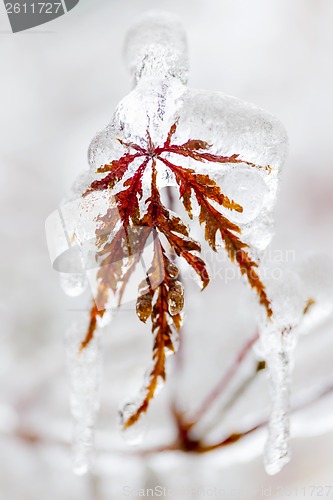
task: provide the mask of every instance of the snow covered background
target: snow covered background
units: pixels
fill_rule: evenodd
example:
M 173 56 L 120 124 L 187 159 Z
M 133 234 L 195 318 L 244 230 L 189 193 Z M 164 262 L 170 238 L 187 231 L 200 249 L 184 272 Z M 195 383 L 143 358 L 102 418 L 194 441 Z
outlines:
M 308 410 L 294 422 L 293 459 L 278 477 L 271 478 L 265 475 L 260 454 L 265 433 L 234 450 L 230 448 L 218 455 L 196 458 L 175 454 L 144 462 L 133 453 L 115 453 L 117 449 L 130 450 L 119 435 L 116 418 L 118 404 L 136 391 L 150 355 L 150 333 L 125 310 L 105 333 L 105 379 L 97 445 L 99 453 L 94 473 L 81 479 L 72 475 L 68 445 L 71 431 L 69 417 L 63 341 L 64 331 L 89 299 L 72 300 L 65 297 L 49 261 L 44 232 L 44 220 L 58 205 L 77 175 L 87 166 L 86 151 L 92 136 L 108 122 L 117 103 L 130 89 L 130 81 L 122 60 L 123 39 L 133 20 L 145 10 L 158 7 L 177 13 L 182 19 L 188 34 L 190 57 L 190 86 L 222 91 L 254 103 L 274 114 L 284 123 L 290 137 L 290 152 L 284 170 L 276 212 L 276 235 L 272 248 L 298 263 L 307 252 L 325 252 L 332 255 L 333 245 L 332 100 L 333 5 L 330 0 L 252 0 L 246 3 L 239 0 L 154 1 L 150 0 L 81 0 L 78 6 L 66 16 L 26 33 L 10 34 L 4 6 L 0 4 L 0 192 L 1 218 L 0 305 L 1 314 L 0 385 L 0 500 L 122 499 L 125 485 L 133 489 L 133 499 L 138 488 L 159 485 L 175 488 L 202 486 L 195 498 L 207 498 L 209 488 L 217 488 L 215 498 L 248 498 L 261 497 L 261 487 L 272 498 L 280 499 L 293 496 L 297 487 L 303 498 L 310 498 L 309 485 L 332 486 L 333 446 L 333 400 L 329 399 Z M 217 278 L 202 297 L 195 292 L 188 306 L 188 323 L 186 327 L 185 372 L 175 385 L 185 405 L 195 408 L 246 338 L 253 334 L 249 294 L 238 282 L 225 285 Z M 327 322 L 300 342 L 296 364 L 294 391 L 332 379 L 333 323 Z M 170 387 L 152 404 L 145 444 L 168 441 L 173 432 L 168 406 L 172 383 L 170 378 Z M 263 377 L 215 434 L 219 437 L 255 407 L 268 403 L 267 386 Z M 241 485 L 242 493 L 230 492 Z

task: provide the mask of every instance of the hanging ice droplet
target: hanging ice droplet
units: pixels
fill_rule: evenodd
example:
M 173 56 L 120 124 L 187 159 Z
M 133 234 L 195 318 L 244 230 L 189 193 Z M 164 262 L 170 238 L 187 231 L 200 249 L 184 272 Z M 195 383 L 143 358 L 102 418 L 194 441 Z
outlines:
M 175 282 L 171 284 L 169 289 L 168 296 L 168 305 L 170 314 L 173 316 L 180 313 L 182 310 L 184 306 L 184 289 L 182 283 L 178 281 L 175 281 Z
M 149 291 L 149 292 L 139 296 L 136 303 L 136 313 L 140 320 L 144 322 L 144 324 L 151 315 L 152 311 L 152 307 L 153 293 Z
M 80 351 L 83 329 L 80 325 L 74 324 L 67 334 L 66 339 L 67 362 L 70 386 L 70 407 L 73 420 L 73 468 L 74 472 L 80 475 L 84 474 L 88 471 L 92 464 L 94 440 L 94 429 L 96 418 L 100 403 L 101 362 L 101 340 L 98 330 L 89 344 L 84 350 Z
M 87 282 L 86 277 L 84 273 L 60 273 L 60 283 L 61 287 L 65 293 L 69 296 L 74 297 L 81 295 L 85 290 L 87 286 Z
M 137 422 L 133 425 L 129 427 L 122 430 L 122 435 L 124 439 L 128 444 L 133 445 L 137 445 L 141 443 L 147 427 L 147 422 L 146 415 L 142 414 Z M 122 427 L 127 420 L 134 414 L 135 414 L 139 405 L 133 402 L 130 402 L 125 404 L 119 413 L 120 417 L 120 423 Z

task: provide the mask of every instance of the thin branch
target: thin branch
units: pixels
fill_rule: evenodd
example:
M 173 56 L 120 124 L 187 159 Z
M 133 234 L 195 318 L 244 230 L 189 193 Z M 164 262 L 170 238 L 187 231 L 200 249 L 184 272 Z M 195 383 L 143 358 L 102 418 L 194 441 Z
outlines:
M 259 372 L 265 368 L 265 362 L 259 361 L 256 366 L 255 371 L 250 374 L 235 390 L 230 396 L 226 403 L 222 406 L 221 410 L 217 413 L 218 422 L 216 422 L 216 419 L 212 421 L 205 426 L 204 430 L 206 434 L 210 431 L 221 421 L 221 417 L 227 413 L 237 402 L 240 398 L 245 392 L 252 384 L 255 380 Z
M 200 453 L 205 453 L 211 451 L 233 444 L 242 438 L 252 433 L 268 424 L 268 419 L 264 419 L 255 425 L 238 433 L 233 433 L 214 445 L 205 445 L 198 441 L 191 441 L 190 449 L 185 448 L 184 443 L 180 442 L 179 439 L 172 443 L 152 448 L 142 449 L 114 450 L 100 450 L 115 454 L 126 455 L 133 455 L 143 456 L 161 453 L 171 451 L 181 451 Z M 45 445 L 59 445 L 67 447 L 68 443 L 64 441 L 43 436 L 36 433 L 18 428 L 15 432 L 0 432 L 0 435 L 22 440 L 29 444 L 34 445 L 38 444 Z M 294 403 L 291 409 L 292 414 L 310 406 L 333 392 L 333 385 L 332 380 L 324 386 L 322 383 L 316 393 L 314 390 L 308 391 L 308 395 L 298 399 L 298 402 Z
M 254 336 L 247 341 L 238 354 L 226 373 L 222 377 L 214 388 L 208 395 L 204 400 L 201 405 L 194 414 L 190 421 L 189 425 L 191 428 L 205 415 L 212 405 L 226 388 L 232 380 L 240 368 L 242 363 L 247 356 L 251 350 L 253 346 L 257 341 L 259 337 L 258 332 Z

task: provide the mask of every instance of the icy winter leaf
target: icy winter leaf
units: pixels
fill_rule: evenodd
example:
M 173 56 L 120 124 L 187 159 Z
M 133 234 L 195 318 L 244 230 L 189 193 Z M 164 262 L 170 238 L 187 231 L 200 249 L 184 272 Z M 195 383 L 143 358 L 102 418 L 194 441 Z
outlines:
M 161 235 L 165 238 L 172 252 L 187 262 L 199 276 L 205 289 L 209 281 L 206 264 L 200 256 L 201 248 L 200 243 L 192 238 L 188 227 L 180 217 L 162 203 L 158 182 L 158 164 L 162 164 L 176 180 L 180 197 L 188 215 L 192 219 L 192 198 L 195 197 L 200 209 L 199 222 L 205 227 L 204 236 L 213 250 L 217 250 L 216 239 L 219 232 L 230 259 L 238 264 L 242 274 L 246 276 L 251 287 L 257 292 L 260 303 L 265 307 L 268 318 L 272 315 L 272 309 L 264 286 L 255 270 L 258 266 L 247 251 L 248 247 L 240 238 L 241 229 L 220 212 L 220 208 L 242 213 L 242 207 L 235 201 L 229 199 L 209 175 L 197 173 L 194 169 L 180 166 L 172 159 L 176 156 L 189 158 L 192 162 L 244 164 L 260 169 L 269 170 L 267 166 L 261 167 L 243 159 L 237 154 L 229 156 L 219 156 L 211 152 L 213 146 L 199 139 L 189 139 L 181 145 L 172 144 L 178 125 L 176 121 L 171 126 L 163 146 L 154 145 L 148 128 L 140 143 L 119 141 L 126 150 L 121 158 L 99 168 L 98 173 L 108 173 L 104 178 L 92 182 L 85 194 L 101 190 L 118 188 L 114 194 L 115 205 L 97 219 L 99 224 L 96 235 L 99 251 L 97 256 L 101 265 L 98 274 L 98 299 L 92 308 L 89 328 L 81 348 L 86 347 L 93 337 L 98 317 L 103 317 L 110 292 L 118 295 L 120 301 L 127 284 L 141 257 L 150 232 L 154 234 L 154 255 L 152 264 L 147 274 L 147 290 L 138 296 L 136 309 L 139 319 L 144 322 L 151 318 L 154 339 L 153 354 L 154 365 L 145 390 L 146 395 L 142 403 L 123 423 L 124 427 L 128 427 L 137 421 L 146 410 L 155 393 L 158 383 L 165 380 L 165 349 L 173 351 L 172 332 L 180 329 L 180 313 L 184 305 L 184 291 L 181 283 L 176 280 L 178 269 L 169 259 L 161 241 Z M 143 185 L 143 176 L 150 175 L 150 190 L 144 199 L 142 194 L 148 190 Z M 132 175 L 123 180 L 130 167 Z M 134 161 L 139 163 L 136 169 L 132 169 Z

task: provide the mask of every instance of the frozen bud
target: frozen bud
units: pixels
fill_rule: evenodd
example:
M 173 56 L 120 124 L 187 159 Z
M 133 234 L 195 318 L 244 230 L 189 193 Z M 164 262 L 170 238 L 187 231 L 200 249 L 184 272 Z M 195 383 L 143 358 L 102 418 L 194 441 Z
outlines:
M 177 279 L 179 272 L 179 271 L 176 265 L 172 263 L 169 263 L 167 267 L 167 272 L 170 278 L 173 279 Z
M 152 302 L 153 296 L 152 292 L 149 292 L 145 294 L 138 297 L 136 305 L 136 313 L 138 317 L 144 324 L 151 315 L 152 311 Z
M 168 296 L 168 305 L 170 314 L 173 316 L 181 312 L 184 306 L 184 289 L 182 284 L 178 281 L 177 281 L 171 285 L 169 289 Z

